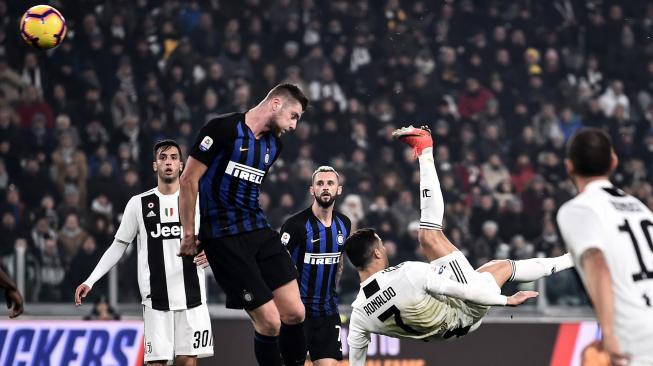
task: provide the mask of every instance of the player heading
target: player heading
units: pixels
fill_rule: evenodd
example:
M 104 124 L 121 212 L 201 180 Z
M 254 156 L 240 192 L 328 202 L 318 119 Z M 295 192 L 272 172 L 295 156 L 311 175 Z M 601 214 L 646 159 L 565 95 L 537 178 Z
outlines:
M 302 107 L 302 112 L 305 111 L 308 105 L 308 99 L 298 86 L 288 83 L 279 84 L 269 91 L 264 101 L 267 101 L 275 97 L 280 97 L 288 99 L 293 99 L 300 103 Z

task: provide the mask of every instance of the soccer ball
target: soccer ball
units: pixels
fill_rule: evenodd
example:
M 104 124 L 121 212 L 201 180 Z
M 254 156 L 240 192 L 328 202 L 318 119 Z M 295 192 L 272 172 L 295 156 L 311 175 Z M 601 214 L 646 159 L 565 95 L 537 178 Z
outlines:
M 56 47 L 63 41 L 67 29 L 65 20 L 59 11 L 48 5 L 38 5 L 30 8 L 24 13 L 20 23 L 20 28 L 22 37 L 27 43 L 36 48 L 41 49 L 50 49 Z

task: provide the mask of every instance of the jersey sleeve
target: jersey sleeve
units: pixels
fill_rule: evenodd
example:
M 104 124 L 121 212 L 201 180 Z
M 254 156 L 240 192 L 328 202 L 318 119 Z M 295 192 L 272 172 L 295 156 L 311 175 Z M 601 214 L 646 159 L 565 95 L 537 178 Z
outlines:
M 193 145 L 190 150 L 189 155 L 201 162 L 208 167 L 219 152 L 223 150 L 229 138 L 233 133 L 232 125 L 227 119 L 217 118 L 208 122 L 200 131 Z
M 349 325 L 349 331 L 347 341 L 349 349 L 349 366 L 365 366 L 368 344 L 370 343 L 370 333 L 362 328 L 361 321 L 356 313 L 352 311 L 352 313 Z
M 288 251 L 291 251 L 305 240 L 305 233 L 299 225 L 291 217 L 283 224 L 280 231 L 281 233 L 280 239 L 282 244 L 286 247 Z
M 562 237 L 569 252 L 576 258 L 580 258 L 584 251 L 590 248 L 596 248 L 604 251 L 603 230 L 599 219 L 594 211 L 589 207 L 576 204 L 565 204 L 559 211 L 557 215 L 557 221 Z
M 342 215 L 346 230 L 347 230 L 348 236 L 351 236 L 351 229 L 352 225 L 351 224 L 351 220 L 347 216 L 343 214 L 344 215 Z
M 119 227 L 115 235 L 116 240 L 124 244 L 131 244 L 135 238 L 138 232 L 139 222 L 138 218 L 140 213 L 140 209 L 139 205 L 140 199 L 137 197 L 132 197 L 128 202 L 123 213 Z

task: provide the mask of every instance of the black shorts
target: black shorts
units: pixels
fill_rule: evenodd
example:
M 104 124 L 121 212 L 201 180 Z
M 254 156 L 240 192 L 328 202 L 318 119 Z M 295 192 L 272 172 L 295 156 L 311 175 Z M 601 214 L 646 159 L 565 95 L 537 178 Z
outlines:
M 226 294 L 226 308 L 253 310 L 273 299 L 272 291 L 297 278 L 297 272 L 288 252 L 280 241 L 278 232 L 268 228 L 221 238 L 203 240 L 202 245 L 216 280 Z
M 307 317 L 304 322 L 304 330 L 306 342 L 311 360 L 314 361 L 321 359 L 330 358 L 338 360 L 342 360 L 342 347 L 340 333 L 341 327 L 340 314 L 322 317 Z

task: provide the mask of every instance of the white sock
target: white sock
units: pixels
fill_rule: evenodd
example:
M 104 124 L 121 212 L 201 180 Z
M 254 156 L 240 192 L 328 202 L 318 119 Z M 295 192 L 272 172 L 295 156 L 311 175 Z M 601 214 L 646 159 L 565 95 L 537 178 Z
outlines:
M 418 158 L 420 169 L 420 206 L 421 210 L 420 225 L 420 229 L 438 230 L 442 230 L 442 224 L 444 212 L 444 203 L 439 181 L 434 163 L 432 148 L 427 148 L 422 151 Z
M 510 261 L 513 271 L 509 281 L 522 282 L 529 282 L 534 281 L 546 276 L 556 273 L 574 266 L 573 261 L 569 253 L 564 255 L 552 258 L 535 258 L 523 260 Z

